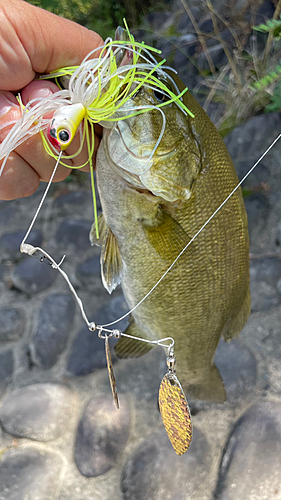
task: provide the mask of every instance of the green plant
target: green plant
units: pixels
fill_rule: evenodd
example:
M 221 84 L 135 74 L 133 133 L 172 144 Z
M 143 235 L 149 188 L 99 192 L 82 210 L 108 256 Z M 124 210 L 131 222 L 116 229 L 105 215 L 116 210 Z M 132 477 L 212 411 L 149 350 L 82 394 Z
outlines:
M 279 19 L 273 19 L 267 20 L 265 24 L 261 24 L 252 28 L 255 30 L 258 31 L 265 33 L 273 33 L 275 39 L 276 38 L 281 38 L 281 15 L 279 15 Z
M 213 23 L 213 33 L 207 35 L 217 41 L 222 47 L 227 59 L 227 64 L 222 68 L 215 68 L 206 42 L 206 34 L 200 32 L 199 28 L 186 1 L 182 0 L 183 5 L 189 15 L 209 65 L 209 75 L 201 73 L 202 81 L 197 90 L 206 95 L 204 88 L 209 89 L 204 106 L 206 111 L 211 101 L 220 102 L 225 110 L 216 124 L 222 135 L 226 135 L 232 128 L 258 113 L 272 109 L 271 102 L 277 88 L 279 95 L 275 95 L 275 107 L 280 100 L 280 88 L 276 85 L 281 77 L 280 53 L 281 35 L 281 0 L 278 1 L 274 14 L 273 19 L 253 28 L 250 21 L 245 21 L 245 12 L 230 14 L 231 24 L 220 14 L 215 10 L 210 0 L 205 0 Z M 263 50 L 258 48 L 257 39 L 253 30 L 267 34 L 267 39 Z M 234 42 L 232 50 L 220 34 L 227 28 L 231 34 Z M 260 3 L 249 0 L 245 8 L 249 8 L 248 14 L 258 8 Z M 251 46 L 247 46 L 248 37 L 251 33 Z
M 113 36 L 118 25 L 123 26 L 123 18 L 126 18 L 128 25 L 132 27 L 140 23 L 143 15 L 149 11 L 154 5 L 153 0 L 62 0 L 58 1 L 56 0 L 27 0 L 30 3 L 72 20 L 97 32 L 105 39 L 109 36 Z M 162 5 L 165 4 L 163 0 Z

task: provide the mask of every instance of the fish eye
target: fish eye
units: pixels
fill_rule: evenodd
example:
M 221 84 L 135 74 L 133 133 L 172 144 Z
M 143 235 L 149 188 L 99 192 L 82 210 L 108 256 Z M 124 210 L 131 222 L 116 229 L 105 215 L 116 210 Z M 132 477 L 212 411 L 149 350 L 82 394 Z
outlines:
M 58 134 L 58 138 L 61 142 L 65 143 L 69 141 L 70 139 L 70 134 L 68 130 L 62 129 L 64 130 L 60 130 Z
M 167 96 L 162 92 L 158 90 L 154 90 L 153 93 L 154 96 L 158 101 L 163 102 L 167 99 Z

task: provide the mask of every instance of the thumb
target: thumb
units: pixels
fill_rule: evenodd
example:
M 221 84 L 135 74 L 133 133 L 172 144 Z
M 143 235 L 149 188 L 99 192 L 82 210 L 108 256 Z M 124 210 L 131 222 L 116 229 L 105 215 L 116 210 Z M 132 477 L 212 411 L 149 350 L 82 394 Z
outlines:
M 0 44 L 1 48 L 0 69 L 1 78 L 0 89 L 13 91 L 21 89 L 34 79 L 36 73 L 47 73 L 60 67 L 80 64 L 83 59 L 90 51 L 103 44 L 101 37 L 97 34 L 73 22 L 58 16 L 20 0 L 0 0 Z

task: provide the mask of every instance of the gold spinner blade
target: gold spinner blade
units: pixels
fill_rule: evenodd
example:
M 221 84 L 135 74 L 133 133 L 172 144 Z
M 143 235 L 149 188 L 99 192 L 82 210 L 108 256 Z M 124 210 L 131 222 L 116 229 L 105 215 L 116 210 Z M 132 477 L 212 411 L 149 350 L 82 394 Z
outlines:
M 189 447 L 192 439 L 192 427 L 189 407 L 182 388 L 175 374 L 168 373 L 163 378 L 159 390 L 159 405 L 161 414 L 165 428 L 171 443 L 177 455 L 181 455 L 185 453 Z

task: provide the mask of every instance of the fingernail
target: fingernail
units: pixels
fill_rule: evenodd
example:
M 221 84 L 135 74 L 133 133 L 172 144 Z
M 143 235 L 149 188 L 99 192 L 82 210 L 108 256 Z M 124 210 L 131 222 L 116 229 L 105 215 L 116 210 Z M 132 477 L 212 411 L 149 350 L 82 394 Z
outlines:
M 0 92 L 0 117 L 4 116 L 6 114 L 10 111 L 12 107 L 16 107 L 17 105 L 16 103 L 12 101 L 4 94 L 1 94 Z
M 50 89 L 45 87 L 46 88 L 39 88 L 32 90 L 31 91 L 29 95 L 29 101 L 31 101 L 33 99 L 41 98 L 45 98 L 49 97 L 53 95 L 53 93 Z

